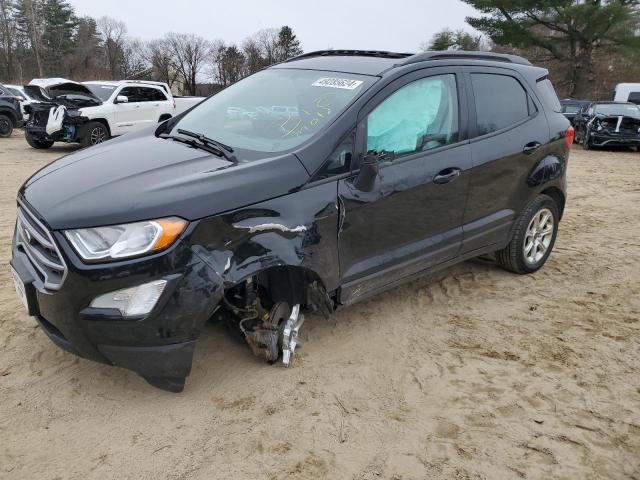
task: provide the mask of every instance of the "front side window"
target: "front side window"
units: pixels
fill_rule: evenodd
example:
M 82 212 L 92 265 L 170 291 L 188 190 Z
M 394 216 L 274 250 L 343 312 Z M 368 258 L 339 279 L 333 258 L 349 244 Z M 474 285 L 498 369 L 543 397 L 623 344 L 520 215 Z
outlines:
M 530 108 L 535 108 L 530 102 L 526 91 L 516 79 L 510 76 L 497 74 L 475 74 L 471 74 L 476 110 L 477 128 L 479 136 L 494 132 L 515 124 L 526 118 L 530 115 Z
M 124 87 L 117 96 L 125 96 L 128 98 L 128 102 L 131 103 L 136 103 L 141 101 L 138 94 L 138 88 L 136 87 Z
M 433 76 L 415 81 L 401 88 L 386 99 L 371 112 L 367 119 L 367 151 L 386 151 L 401 155 L 437 148 L 458 141 L 458 100 L 455 74 Z
M 296 147 L 317 134 L 339 116 L 344 109 L 357 97 L 363 93 L 376 79 L 372 77 L 347 73 L 277 68 L 261 71 L 238 82 L 199 104 L 175 124 L 171 131 L 172 136 L 178 134 L 178 128 L 201 134 L 232 147 L 260 152 L 282 152 Z

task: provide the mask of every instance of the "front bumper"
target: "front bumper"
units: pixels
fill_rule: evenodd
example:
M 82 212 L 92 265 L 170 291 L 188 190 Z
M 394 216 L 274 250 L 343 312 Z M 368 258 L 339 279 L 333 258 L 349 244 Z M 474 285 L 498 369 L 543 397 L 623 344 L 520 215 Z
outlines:
M 25 285 L 29 311 L 50 339 L 62 349 L 90 360 L 126 368 L 140 374 L 152 385 L 171 391 L 181 391 L 190 372 L 195 344 L 207 320 L 211 316 L 222 296 L 222 281 L 216 273 L 195 254 L 187 244 L 181 241 L 165 252 L 148 257 L 110 264 L 88 265 L 82 263 L 59 233 L 53 233 L 68 268 L 64 282 L 58 291 L 50 291 L 45 288 L 37 270 L 14 237 L 11 264 Z M 88 308 L 95 296 L 148 282 L 157 279 L 165 279 L 168 283 L 152 311 L 144 317 L 125 320 L 115 311 Z
M 591 142 L 593 146 L 617 146 L 621 147 L 628 146 L 640 146 L 640 135 L 634 136 L 615 135 L 599 134 L 596 132 L 591 135 Z

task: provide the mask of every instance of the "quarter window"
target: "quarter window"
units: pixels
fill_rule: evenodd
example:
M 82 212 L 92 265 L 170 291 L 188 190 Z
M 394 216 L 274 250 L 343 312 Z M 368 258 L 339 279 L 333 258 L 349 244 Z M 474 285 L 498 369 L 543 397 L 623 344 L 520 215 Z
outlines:
M 371 112 L 367 119 L 367 150 L 395 152 L 396 156 L 433 149 L 459 141 L 458 120 L 458 101 L 455 75 L 449 74 L 430 77 L 415 81 L 401 88 L 386 99 Z
M 530 114 L 535 112 L 535 106 L 530 101 L 527 93 L 519 82 L 514 78 L 509 76 L 496 74 L 471 74 L 475 101 L 478 136 L 484 135 L 507 127 L 527 118 Z

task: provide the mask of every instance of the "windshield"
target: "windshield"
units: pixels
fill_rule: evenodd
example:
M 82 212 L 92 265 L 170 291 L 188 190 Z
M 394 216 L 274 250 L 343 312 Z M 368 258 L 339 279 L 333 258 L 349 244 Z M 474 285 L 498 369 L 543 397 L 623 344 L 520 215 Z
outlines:
M 95 84 L 85 84 L 86 87 L 96 96 L 103 102 L 107 101 L 111 96 L 116 88 L 116 86 L 109 85 Z
M 567 105 L 563 106 L 563 112 L 566 113 L 573 114 L 577 113 L 580 109 L 581 108 L 580 105 L 576 105 L 572 104 L 573 105 Z
M 199 105 L 180 120 L 170 132 L 174 135 L 181 129 L 201 134 L 232 147 L 263 152 L 280 152 L 294 148 L 315 135 L 325 126 L 329 124 L 344 110 L 346 106 L 375 81 L 370 77 L 352 74 L 318 71 L 286 69 L 270 69 L 255 74 L 222 91 Z
M 632 104 L 621 103 L 619 104 L 599 104 L 595 106 L 595 113 L 608 116 L 627 116 L 636 118 L 640 118 L 640 107 L 636 105 Z
M 24 93 L 19 90 L 15 88 L 10 87 L 6 87 L 10 93 L 11 93 L 14 95 L 26 100 L 26 97 Z

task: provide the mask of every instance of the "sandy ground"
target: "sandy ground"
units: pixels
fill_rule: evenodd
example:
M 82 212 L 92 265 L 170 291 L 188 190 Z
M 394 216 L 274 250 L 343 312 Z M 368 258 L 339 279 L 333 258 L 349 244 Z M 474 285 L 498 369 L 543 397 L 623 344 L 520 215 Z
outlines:
M 15 479 L 397 479 L 640 479 L 640 153 L 574 150 L 569 167 L 570 197 L 554 253 L 545 267 L 533 276 L 515 276 L 483 261 L 467 262 L 436 276 L 416 281 L 338 313 L 330 321 L 309 318 L 303 329 L 304 346 L 291 369 L 264 365 L 220 327 L 209 325 L 198 346 L 192 374 L 182 395 L 155 390 L 133 373 L 81 360 L 56 348 L 24 313 L 10 282 L 8 265 L 17 187 L 35 170 L 74 148 L 63 146 L 45 152 L 32 150 L 17 133 L 11 140 L 0 139 L 0 463 L 0 478 Z

